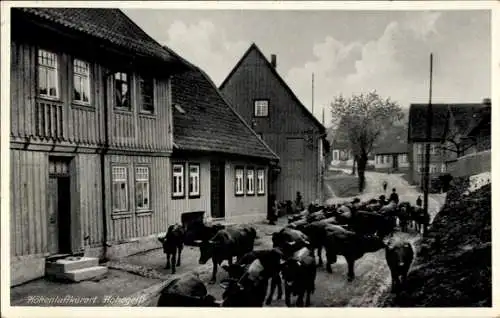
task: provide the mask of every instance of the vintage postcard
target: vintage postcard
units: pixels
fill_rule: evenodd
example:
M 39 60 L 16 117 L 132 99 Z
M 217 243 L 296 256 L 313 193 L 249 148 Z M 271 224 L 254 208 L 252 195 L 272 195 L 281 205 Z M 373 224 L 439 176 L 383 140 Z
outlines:
M 2 1 L 2 296 L 2 312 L 5 317 L 103 316 L 248 315 L 281 315 L 400 316 L 401 312 L 417 316 L 490 317 L 494 316 L 493 227 L 492 121 L 499 98 L 498 2 L 491 1 L 225 2 Z

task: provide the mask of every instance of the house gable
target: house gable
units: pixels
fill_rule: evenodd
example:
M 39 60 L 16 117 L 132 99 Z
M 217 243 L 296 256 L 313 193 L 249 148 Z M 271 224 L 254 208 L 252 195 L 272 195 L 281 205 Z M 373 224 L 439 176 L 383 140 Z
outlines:
M 325 132 L 325 128 L 309 111 L 299 100 L 261 51 L 254 43 L 253 43 L 220 86 L 220 89 L 223 93 L 245 120 L 249 122 L 255 121 L 256 129 L 263 132 L 286 132 L 291 133 L 299 131 L 306 131 L 312 129 L 323 134 Z M 269 117 L 265 118 L 254 118 L 254 100 L 269 100 Z

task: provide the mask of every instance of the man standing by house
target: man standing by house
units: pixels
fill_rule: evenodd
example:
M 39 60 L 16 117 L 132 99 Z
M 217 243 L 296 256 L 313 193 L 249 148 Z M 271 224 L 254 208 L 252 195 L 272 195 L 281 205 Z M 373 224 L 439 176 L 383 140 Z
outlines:
M 388 184 L 386 180 L 384 180 L 383 183 L 383 191 L 386 192 Z
M 275 225 L 276 219 L 277 221 L 278 211 L 278 203 L 276 199 L 276 195 L 272 194 L 269 196 L 268 209 L 268 213 L 267 218 L 269 222 L 270 225 Z

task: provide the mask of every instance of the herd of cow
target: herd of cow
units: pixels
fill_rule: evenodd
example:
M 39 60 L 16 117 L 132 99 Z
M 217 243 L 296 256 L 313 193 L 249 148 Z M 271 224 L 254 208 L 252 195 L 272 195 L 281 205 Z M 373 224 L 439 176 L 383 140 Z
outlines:
M 394 234 L 398 224 L 401 231 L 408 231 L 410 227 L 420 231 L 429 223 L 429 218 L 423 210 L 408 203 L 385 202 L 383 197 L 363 203 L 357 198 L 353 202 L 329 206 L 319 206 L 311 205 L 304 211 L 288 218 L 288 224 L 280 230 L 272 234 L 273 249 L 254 250 L 254 243 L 257 237 L 257 231 L 252 226 L 244 225 L 225 226 L 218 224 L 201 224 L 197 230 L 198 244 L 200 251 L 199 263 L 204 264 L 212 259 L 213 269 L 210 283 L 215 283 L 218 268 L 225 259 L 229 264 L 221 266 L 228 274 L 228 278 L 219 283 L 224 290 L 221 301 L 217 301 L 212 295 L 208 294 L 206 286 L 196 274 L 185 275 L 171 281 L 162 291 L 158 303 L 159 307 L 171 306 L 194 307 L 218 306 L 231 307 L 260 307 L 271 304 L 276 289 L 278 299 L 283 298 L 283 279 L 286 306 L 292 306 L 291 297 L 296 297 L 295 306 L 310 306 L 311 294 L 314 294 L 317 267 L 325 264 L 327 272 L 332 273 L 331 265 L 335 263 L 338 255 L 342 255 L 346 260 L 348 267 L 347 280 L 351 281 L 355 278 L 354 263 L 366 253 L 375 252 L 384 248 L 387 262 L 392 275 L 392 291 L 397 292 L 405 280 L 414 256 L 412 245 L 407 241 L 395 238 Z M 181 225 L 170 225 L 165 238 L 160 238 L 167 260 L 166 269 L 171 267 L 174 274 L 176 266 L 180 266 L 185 231 Z M 327 259 L 323 263 L 322 252 L 323 248 Z M 233 263 L 234 255 L 238 259 Z M 316 262 L 315 250 L 318 257 Z M 269 281 L 271 285 L 268 293 Z

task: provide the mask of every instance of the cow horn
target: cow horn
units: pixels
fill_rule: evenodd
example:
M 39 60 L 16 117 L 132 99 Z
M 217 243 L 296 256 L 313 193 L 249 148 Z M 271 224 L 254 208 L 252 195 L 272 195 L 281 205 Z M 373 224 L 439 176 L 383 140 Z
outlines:
M 194 240 L 193 242 L 197 244 L 201 244 L 202 242 L 202 240 Z
M 290 246 L 296 245 L 294 244 L 297 242 L 294 241 L 290 241 L 286 243 Z
M 209 240 L 208 243 L 211 244 L 215 244 L 215 242 L 211 240 Z

